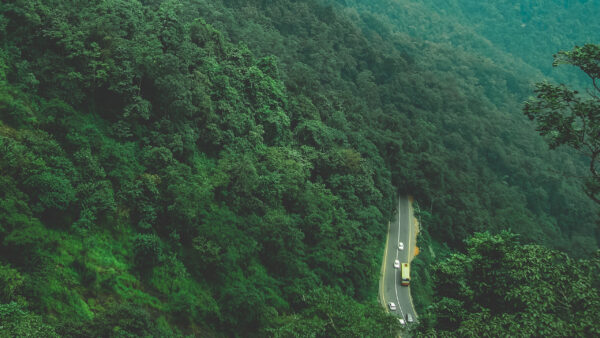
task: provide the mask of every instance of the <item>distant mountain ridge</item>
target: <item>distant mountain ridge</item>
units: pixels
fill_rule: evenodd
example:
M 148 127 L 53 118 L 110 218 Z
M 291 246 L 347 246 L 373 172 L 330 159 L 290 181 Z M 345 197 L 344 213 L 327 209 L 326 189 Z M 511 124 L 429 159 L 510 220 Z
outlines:
M 552 67 L 552 55 L 560 50 L 569 50 L 575 45 L 600 42 L 600 5 L 597 1 L 578 0 L 498 1 L 490 2 L 471 0 L 450 0 L 446 1 L 422 0 L 341 0 L 329 2 L 372 13 L 389 25 L 393 29 L 421 39 L 449 45 L 488 57 L 508 68 L 513 68 L 517 72 L 538 79 L 541 74 L 552 78 L 559 82 L 574 83 L 581 86 L 585 84 L 583 73 L 574 81 L 571 69 L 556 69 Z

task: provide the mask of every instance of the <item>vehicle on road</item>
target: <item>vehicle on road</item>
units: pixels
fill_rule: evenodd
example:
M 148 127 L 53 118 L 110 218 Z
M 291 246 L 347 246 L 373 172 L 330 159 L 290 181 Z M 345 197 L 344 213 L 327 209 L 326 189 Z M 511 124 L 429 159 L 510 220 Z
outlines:
M 410 284 L 410 268 L 409 263 L 402 263 L 401 278 L 401 285 L 404 286 L 409 286 Z
M 398 318 L 398 320 L 401 325 L 405 325 L 406 323 L 404 319 L 402 318 Z
M 396 306 L 395 303 L 391 302 L 389 303 L 388 304 L 388 305 L 391 311 L 395 311 L 396 310 Z
M 394 263 L 394 268 L 400 268 L 400 262 L 399 260 L 395 260 Z
M 399 242 L 398 246 L 399 250 L 403 250 L 404 249 L 404 245 L 403 242 Z
M 409 313 L 407 313 L 407 320 L 406 320 L 408 323 L 412 323 L 414 321 L 412 315 Z

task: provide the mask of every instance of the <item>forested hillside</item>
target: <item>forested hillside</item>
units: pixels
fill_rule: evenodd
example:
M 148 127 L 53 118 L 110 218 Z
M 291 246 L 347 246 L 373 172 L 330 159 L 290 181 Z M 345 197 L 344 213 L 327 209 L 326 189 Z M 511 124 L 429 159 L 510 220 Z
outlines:
M 449 248 L 473 250 L 473 242 L 464 242 L 473 232 L 510 230 L 519 234 L 523 244 L 541 244 L 577 257 L 589 257 L 598 248 L 597 207 L 583 192 L 578 178 L 586 174 L 586 161 L 567 148 L 551 152 L 519 110 L 537 71 L 526 58 L 497 63 L 488 55 L 423 38 L 428 27 L 412 35 L 373 14 L 329 2 L 313 0 L 288 1 L 118 0 L 91 1 L 9 0 L 0 4 L 0 317 L 0 336 L 252 336 L 393 337 L 400 325 L 376 303 L 381 253 L 398 192 L 414 194 L 427 216 L 427 231 Z M 580 35 L 590 33 L 582 24 Z M 457 329 L 453 323 L 440 330 Z
M 542 75 L 551 77 L 560 82 L 584 85 L 585 77 L 581 74 L 575 74 L 569 69 L 552 67 L 553 55 L 560 50 L 569 50 L 575 45 L 582 45 L 586 43 L 596 43 L 600 37 L 600 22 L 596 19 L 600 14 L 600 4 L 594 1 L 584 0 L 556 0 L 514 1 L 501 0 L 490 2 L 471 0 L 450 0 L 446 1 L 424 0 L 334 0 L 349 7 L 357 9 L 364 15 L 386 24 L 388 29 L 396 30 L 414 37 L 468 51 L 489 58 L 506 69 L 517 72 L 530 78 L 538 78 Z
M 207 17 L 237 41 L 242 41 L 262 55 L 274 54 L 280 58 L 287 90 L 319 102 L 315 95 L 324 96 L 331 102 L 343 101 L 345 118 L 356 116 L 362 132 L 367 134 L 389 165 L 394 185 L 404 192 L 410 192 L 435 214 L 433 229 L 444 240 L 458 246 L 471 231 L 510 228 L 529 239 L 578 254 L 593 252 L 597 247 L 594 219 L 593 205 L 581 191 L 579 177 L 585 174 L 584 162 L 571 155 L 550 153 L 541 139 L 532 136 L 533 128 L 526 125 L 526 118 L 521 114 L 522 103 L 531 93 L 533 79 L 519 75 L 517 70 L 496 65 L 494 60 L 447 46 L 412 38 L 367 13 L 351 11 L 345 16 L 341 7 L 309 7 L 306 3 L 257 5 L 263 2 L 232 2 L 232 10 L 215 12 Z M 341 108 L 317 104 L 323 116 L 334 116 Z M 335 18 L 354 28 L 349 32 L 338 24 L 329 24 Z M 573 245 L 563 242 L 565 237 L 589 244 Z M 307 75 L 310 68 L 317 69 L 313 77 Z M 410 20 L 423 19 L 423 15 Z

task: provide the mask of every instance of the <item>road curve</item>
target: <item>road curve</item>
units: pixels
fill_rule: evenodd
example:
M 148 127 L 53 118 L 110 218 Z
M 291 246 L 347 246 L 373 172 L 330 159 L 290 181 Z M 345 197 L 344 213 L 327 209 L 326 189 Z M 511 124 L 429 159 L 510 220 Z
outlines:
M 399 199 L 397 209 L 394 216 L 394 219 L 390 222 L 388 232 L 382 270 L 382 279 L 380 282 L 380 299 L 388 311 L 396 316 L 406 318 L 409 313 L 416 322 L 417 316 L 412 301 L 410 290 L 410 286 L 401 286 L 401 269 L 394 269 L 394 262 L 397 258 L 401 263 L 412 261 L 416 246 L 416 237 L 413 212 L 410 199 L 402 195 Z M 390 311 L 387 304 L 391 302 L 395 303 L 398 308 L 394 311 Z M 404 243 L 404 249 L 400 250 L 398 246 L 399 242 Z

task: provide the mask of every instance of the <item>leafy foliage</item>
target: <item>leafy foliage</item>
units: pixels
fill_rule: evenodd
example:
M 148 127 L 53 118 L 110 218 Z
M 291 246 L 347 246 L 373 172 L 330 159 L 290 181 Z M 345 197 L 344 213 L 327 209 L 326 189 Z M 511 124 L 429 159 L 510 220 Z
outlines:
M 0 335 L 8 337 L 38 337 L 42 336 L 47 337 L 58 337 L 53 328 L 43 323 L 42 318 L 23 309 L 22 306 L 14 302 L 6 304 L 0 304 Z
M 498 235 L 478 233 L 466 241 L 466 253 L 456 253 L 434 267 L 435 289 L 435 302 L 424 317 L 424 325 L 421 332 L 427 335 L 462 336 L 533 335 L 562 336 L 568 335 L 591 336 L 599 334 L 597 323 L 600 318 L 600 306 L 598 290 L 598 256 L 587 260 L 575 260 L 560 252 L 537 245 L 522 245 L 513 233 L 504 232 Z
M 537 121 L 537 130 L 546 137 L 551 148 L 566 145 L 577 150 L 589 158 L 591 176 L 587 181 L 585 186 L 588 196 L 600 205 L 600 174 L 597 169 L 600 155 L 600 139 L 598 135 L 600 128 L 600 45 L 587 44 L 582 47 L 576 47 L 571 51 L 563 51 L 556 54 L 554 65 L 570 64 L 579 68 L 588 76 L 592 83 L 589 95 L 581 95 L 575 90 L 570 89 L 564 85 L 555 86 L 547 82 L 537 84 L 535 92 L 537 96 L 526 103 L 523 112 L 532 120 Z

